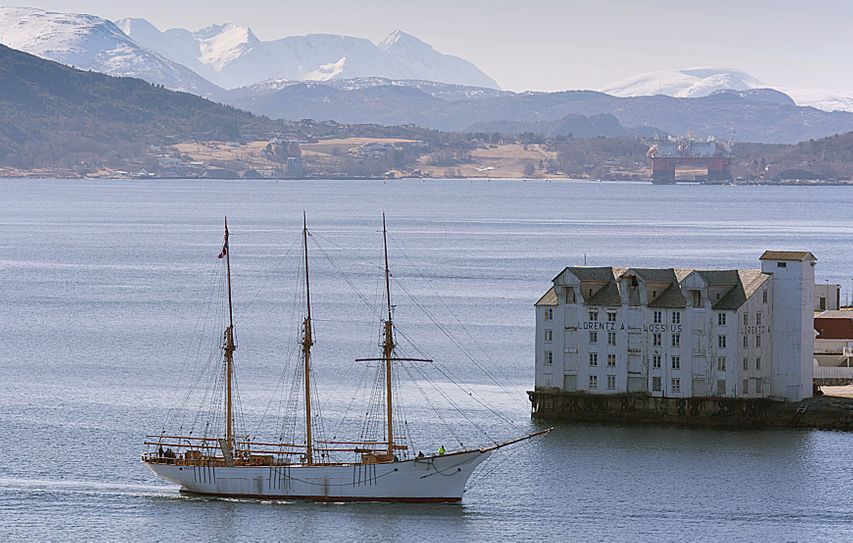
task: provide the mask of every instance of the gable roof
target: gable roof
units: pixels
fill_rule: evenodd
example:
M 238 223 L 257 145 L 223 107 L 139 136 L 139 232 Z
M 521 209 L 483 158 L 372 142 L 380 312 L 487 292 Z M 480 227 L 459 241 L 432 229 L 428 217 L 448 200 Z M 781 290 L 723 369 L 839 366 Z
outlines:
M 555 288 L 551 287 L 534 305 L 537 306 L 554 306 L 558 305 L 558 302 Z
M 816 257 L 809 251 L 779 251 L 767 250 L 761 255 L 760 260 L 792 260 L 799 261 L 810 260 L 817 261 Z

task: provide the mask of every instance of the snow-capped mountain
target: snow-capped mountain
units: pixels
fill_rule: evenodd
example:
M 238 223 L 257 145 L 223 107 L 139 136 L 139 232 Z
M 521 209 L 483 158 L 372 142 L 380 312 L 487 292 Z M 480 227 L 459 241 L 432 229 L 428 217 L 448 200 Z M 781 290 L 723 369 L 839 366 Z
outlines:
M 174 90 L 181 90 L 205 96 L 221 90 L 188 68 L 141 47 L 110 21 L 92 15 L 57 13 L 34 8 L 20 7 L 0 7 L 0 42 L 6 46 L 75 67 L 119 76 L 138 77 Z
M 471 63 L 461 58 L 440 53 L 432 47 L 414 36 L 398 30 L 388 36 L 378 46 L 381 51 L 400 62 L 411 72 L 405 79 L 414 79 L 498 89 L 499 85 L 493 80 Z
M 622 97 L 662 95 L 691 98 L 704 97 L 723 90 L 745 91 L 751 89 L 772 88 L 790 96 L 797 105 L 810 106 L 827 111 L 853 111 L 853 94 L 836 93 L 819 90 L 770 86 L 741 70 L 707 67 L 699 67 L 682 70 L 666 70 L 644 73 L 618 81 L 601 89 L 605 93 Z
M 667 70 L 650 72 L 623 79 L 600 90 L 605 93 L 621 97 L 654 95 L 659 94 L 676 97 L 702 97 L 710 95 L 719 90 L 732 90 L 741 91 L 765 86 L 752 76 L 740 70 L 701 67 L 682 70 Z
M 122 19 L 116 23 L 125 33 L 145 47 L 192 69 L 220 86 L 231 88 L 247 86 L 269 80 L 317 81 L 371 77 L 430 80 L 446 83 L 497 88 L 498 84 L 472 64 L 460 58 L 443 54 L 411 35 L 396 31 L 378 45 L 365 39 L 349 36 L 322 34 L 287 37 L 270 41 L 261 41 L 249 28 L 229 23 L 211 26 L 196 32 L 180 29 L 173 29 L 162 32 L 143 19 Z

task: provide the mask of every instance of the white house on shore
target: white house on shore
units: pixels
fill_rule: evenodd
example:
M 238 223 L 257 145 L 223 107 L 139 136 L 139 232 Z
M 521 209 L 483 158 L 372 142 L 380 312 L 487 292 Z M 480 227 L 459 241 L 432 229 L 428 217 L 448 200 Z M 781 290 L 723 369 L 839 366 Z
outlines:
M 806 251 L 767 251 L 760 257 L 761 269 L 719 270 L 671 269 L 569 266 L 553 279 L 553 285 L 536 304 L 536 389 L 591 394 L 647 394 L 652 396 L 682 398 L 700 397 L 765 398 L 797 402 L 812 395 L 814 335 L 813 322 L 815 256 Z

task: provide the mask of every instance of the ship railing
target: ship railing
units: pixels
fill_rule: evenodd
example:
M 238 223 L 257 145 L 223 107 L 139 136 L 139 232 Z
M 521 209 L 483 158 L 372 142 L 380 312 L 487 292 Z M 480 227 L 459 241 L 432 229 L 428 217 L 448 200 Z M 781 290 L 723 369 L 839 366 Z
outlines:
M 163 435 L 148 435 L 143 444 L 152 449 L 143 453 L 142 460 L 151 463 L 161 463 L 185 465 L 196 465 L 208 462 L 224 462 L 221 445 L 221 438 L 213 437 Z M 261 465 L 294 464 L 292 457 L 299 457 L 298 461 L 304 461 L 307 446 L 303 444 L 280 442 L 263 442 L 248 440 L 238 440 L 233 455 L 235 461 L 240 464 Z M 326 456 L 330 453 L 349 453 L 380 456 L 387 451 L 387 442 L 375 441 L 321 441 L 313 447 L 314 452 Z M 393 444 L 393 450 L 407 450 L 408 446 Z

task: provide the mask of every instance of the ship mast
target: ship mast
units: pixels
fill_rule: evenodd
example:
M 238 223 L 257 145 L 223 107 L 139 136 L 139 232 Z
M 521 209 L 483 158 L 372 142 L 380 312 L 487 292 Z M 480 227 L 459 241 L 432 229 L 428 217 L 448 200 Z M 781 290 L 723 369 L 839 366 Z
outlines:
M 233 361 L 233 354 L 236 348 L 234 338 L 233 302 L 232 297 L 230 252 L 229 245 L 229 233 L 226 215 L 225 220 L 225 227 L 223 252 L 226 259 L 229 317 L 229 325 L 225 333 L 225 341 L 224 350 L 226 377 L 226 439 L 226 445 L 229 455 L 233 452 L 235 443 L 234 436 L 233 391 L 233 374 L 234 370 Z
M 305 400 L 306 430 L 306 461 L 308 465 L 313 465 L 313 445 L 311 411 L 310 354 L 311 348 L 313 344 L 311 312 L 310 291 L 308 259 L 308 241 L 307 218 L 305 212 L 303 212 L 303 240 L 305 275 L 305 285 L 307 314 L 303 322 L 303 338 L 302 343 L 304 366 Z
M 392 357 L 395 346 L 393 334 L 392 307 L 390 285 L 390 276 L 388 256 L 387 236 L 387 232 L 385 220 L 385 215 L 383 212 L 383 238 L 385 269 L 385 278 L 387 309 L 387 319 L 384 326 L 384 331 L 383 352 L 385 367 L 386 400 L 387 444 L 387 454 L 392 456 L 394 447 L 393 438 L 392 383 Z

